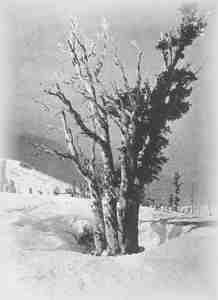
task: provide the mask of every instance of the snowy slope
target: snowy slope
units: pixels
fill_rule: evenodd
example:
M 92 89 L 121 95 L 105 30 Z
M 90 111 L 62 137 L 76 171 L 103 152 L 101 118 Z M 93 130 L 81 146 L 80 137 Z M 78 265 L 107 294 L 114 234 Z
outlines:
M 63 243 L 64 238 L 55 230 L 51 232 L 49 220 L 54 220 L 53 226 L 61 223 L 60 220 L 77 217 L 92 220 L 92 216 L 87 202 L 77 199 L 56 197 L 50 198 L 23 196 L 4 193 L 0 195 L 0 261 L 1 265 L 0 274 L 0 279 L 3 284 L 1 289 L 2 299 L 43 299 L 47 300 L 90 299 L 162 299 L 166 297 L 170 299 L 195 299 L 202 300 L 217 299 L 217 292 L 215 288 L 214 279 L 215 266 L 218 261 L 217 251 L 210 251 L 216 247 L 217 227 L 207 227 L 196 229 L 185 235 L 167 241 L 159 247 L 133 255 L 113 257 L 95 257 L 74 251 Z M 40 221 L 46 227 L 39 227 Z M 141 215 L 146 215 L 145 210 Z M 147 216 L 151 214 L 147 211 Z

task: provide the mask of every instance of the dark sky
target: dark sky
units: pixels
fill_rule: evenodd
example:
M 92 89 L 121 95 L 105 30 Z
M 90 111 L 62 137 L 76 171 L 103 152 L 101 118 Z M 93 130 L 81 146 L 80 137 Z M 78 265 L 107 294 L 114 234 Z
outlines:
M 6 19 L 9 27 L 9 39 L 10 45 L 8 55 L 12 63 L 12 80 L 13 91 L 11 95 L 12 113 L 7 116 L 10 124 L 10 130 L 14 135 L 31 134 L 64 142 L 60 131 L 49 130 L 50 126 L 55 124 L 59 127 L 59 121 L 54 121 L 54 114 L 49 115 L 41 110 L 40 106 L 34 103 L 34 99 L 46 100 L 42 92 L 43 87 L 47 87 L 56 77 L 58 72 L 62 72 L 68 68 L 68 56 L 63 53 L 58 45 L 64 42 L 69 31 L 70 17 L 78 16 L 82 25 L 87 32 L 91 34 L 95 33 L 97 26 L 101 21 L 102 16 L 106 17 L 111 26 L 112 31 L 116 34 L 122 56 L 131 76 L 135 75 L 135 53 L 129 42 L 134 39 L 144 50 L 144 69 L 146 75 L 153 76 L 160 71 L 161 67 L 159 54 L 154 48 L 161 31 L 166 31 L 175 24 L 178 18 L 177 9 L 183 1 L 89 1 L 85 0 L 75 1 L 47 1 L 40 2 L 32 1 L 8 2 L 5 12 Z M 188 187 L 186 197 L 190 192 L 190 187 L 193 180 L 197 182 L 199 194 L 204 195 L 206 191 L 202 186 L 202 174 L 209 174 L 210 162 L 210 157 L 205 158 L 208 142 L 208 129 L 207 125 L 211 110 L 210 105 L 204 104 L 209 102 L 211 82 L 212 51 L 214 34 L 213 23 L 215 18 L 212 13 L 209 20 L 209 25 L 205 36 L 200 38 L 187 53 L 187 60 L 197 67 L 202 67 L 199 79 L 195 86 L 192 96 L 193 105 L 189 113 L 181 120 L 172 125 L 173 133 L 170 139 L 170 146 L 168 152 L 170 160 L 163 171 L 163 175 L 170 176 L 177 170 L 181 171 Z M 199 1 L 199 8 L 214 12 L 214 1 Z M 118 135 L 113 131 L 113 137 L 116 144 L 118 141 Z M 78 99 L 74 99 L 77 106 Z

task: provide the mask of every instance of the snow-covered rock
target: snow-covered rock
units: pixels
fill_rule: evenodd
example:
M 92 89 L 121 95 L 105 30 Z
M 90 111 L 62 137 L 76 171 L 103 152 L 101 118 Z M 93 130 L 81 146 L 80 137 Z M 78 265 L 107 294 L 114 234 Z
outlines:
M 81 236 L 87 233 L 88 232 L 92 232 L 92 225 L 90 221 L 85 219 L 79 219 L 75 220 L 73 217 L 73 220 L 71 222 L 71 227 L 73 231 L 78 233 L 79 236 Z

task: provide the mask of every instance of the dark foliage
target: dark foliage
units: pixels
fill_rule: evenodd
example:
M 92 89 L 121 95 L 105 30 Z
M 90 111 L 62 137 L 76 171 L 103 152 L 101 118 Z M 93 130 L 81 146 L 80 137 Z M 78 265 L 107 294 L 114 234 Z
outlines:
M 196 38 L 202 34 L 207 24 L 203 17 L 198 16 L 196 8 L 186 6 L 181 9 L 182 15 L 182 22 L 174 32 L 166 33 L 158 42 L 156 47 L 162 54 L 165 64 L 165 69 L 156 77 L 156 81 L 153 87 L 147 81 L 139 91 L 133 90 L 132 93 L 136 96 L 140 95 L 140 100 L 133 102 L 127 106 L 135 109 L 135 120 L 133 120 L 136 126 L 136 133 L 135 150 L 138 155 L 138 159 L 137 176 L 140 182 L 147 183 L 151 182 L 155 179 L 157 179 L 162 167 L 168 160 L 163 151 L 168 146 L 169 142 L 170 124 L 174 121 L 181 118 L 187 113 L 191 105 L 189 96 L 192 94 L 192 83 L 197 80 L 196 74 L 192 69 L 190 64 L 183 63 L 186 48 L 192 44 Z M 134 99 L 134 96 L 128 97 L 128 99 Z M 138 111 L 136 108 L 138 102 Z

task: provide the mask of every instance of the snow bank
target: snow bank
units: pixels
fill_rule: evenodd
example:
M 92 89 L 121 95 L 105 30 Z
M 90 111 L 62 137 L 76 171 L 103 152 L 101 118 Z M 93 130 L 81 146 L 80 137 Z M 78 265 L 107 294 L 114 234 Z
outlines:
M 11 228 L 11 232 L 10 236 L 13 236 L 16 241 L 16 246 L 22 249 L 27 250 L 39 249 L 40 250 L 48 250 L 63 249 L 73 251 L 86 252 L 89 245 L 78 244 L 78 238 L 82 236 L 83 230 L 84 224 L 87 223 L 91 226 L 93 219 L 90 207 L 90 201 L 86 199 L 74 198 L 66 196 L 37 196 L 4 193 L 0 193 L 0 216 Z
M 73 236 L 62 230 L 66 224 L 66 220 L 78 220 L 78 215 L 82 219 L 88 218 L 92 219 L 90 210 L 82 200 L 63 197 L 33 197 L 10 194 L 1 194 L 0 209 L 0 261 L 1 265 L 0 278 L 2 285 L 1 292 L 6 300 L 18 299 L 56 300 L 88 299 L 103 300 L 115 299 L 122 300 L 148 299 L 161 300 L 166 297 L 170 300 L 195 300 L 217 299 L 217 291 L 212 267 L 218 259 L 218 251 L 209 251 L 215 248 L 214 241 L 217 234 L 217 228 L 210 227 L 200 228 L 192 231 L 188 234 L 182 236 L 178 234 L 177 238 L 169 239 L 169 233 L 173 228 L 172 223 L 168 229 L 167 234 L 163 233 L 164 223 L 151 221 L 154 210 L 143 208 L 140 212 L 140 219 L 148 222 L 141 223 L 140 231 L 142 242 L 146 242 L 146 235 L 151 227 L 150 232 L 160 236 L 158 237 L 168 236 L 162 245 L 151 250 L 147 247 L 144 252 L 138 254 L 114 257 L 95 257 L 72 251 L 63 241 L 72 240 Z
M 208 247 L 214 247 L 212 242 L 215 233 L 209 229 L 194 232 L 177 240 L 173 240 L 152 251 L 149 251 L 135 255 L 129 255 L 121 257 L 94 257 L 68 251 L 31 251 L 20 253 L 17 257 L 17 263 L 16 272 L 17 280 L 26 293 L 29 294 L 29 299 L 61 300 L 84 299 L 82 300 L 95 299 L 103 300 L 116 299 L 121 300 L 150 299 L 161 300 L 166 297 L 173 300 L 182 300 L 191 299 L 205 300 L 207 299 L 216 300 L 216 289 L 212 279 L 213 274 L 206 263 Z M 21 291 L 15 296 L 19 299 L 24 299 Z M 9 277 L 9 282 L 11 287 L 11 281 Z
M 5 215 L 10 222 L 16 226 L 14 230 L 19 244 L 26 249 L 53 249 L 57 248 L 61 249 L 78 250 L 81 248 L 75 247 L 76 242 L 74 232 L 78 237 L 82 235 L 84 231 L 92 225 L 93 217 L 90 207 L 90 200 L 86 199 L 74 198 L 66 195 L 56 196 L 37 196 L 16 194 L 4 193 L 0 193 L 0 213 Z M 141 207 L 139 214 L 139 241 L 141 246 L 148 250 L 156 247 L 174 238 L 178 237 L 191 230 L 197 224 L 183 225 L 174 222 L 168 223 L 170 219 L 184 216 L 183 214 L 171 213 L 171 214 L 158 211 L 150 207 Z

